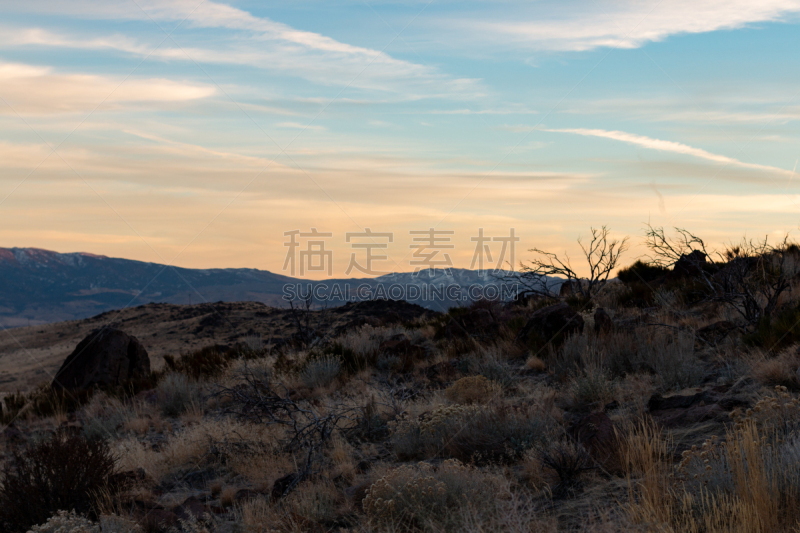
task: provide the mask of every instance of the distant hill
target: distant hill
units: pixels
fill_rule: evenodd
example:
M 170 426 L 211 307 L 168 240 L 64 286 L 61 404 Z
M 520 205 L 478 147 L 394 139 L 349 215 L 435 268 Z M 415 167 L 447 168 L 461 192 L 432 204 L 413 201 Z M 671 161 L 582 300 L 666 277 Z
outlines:
M 310 287 L 318 297 L 314 300 L 318 305 L 337 306 L 348 301 L 385 298 L 404 299 L 438 311 L 446 311 L 450 306 L 467 304 L 475 293 L 468 293 L 467 288 L 494 286 L 490 294 L 509 295 L 513 289 L 507 286 L 504 292 L 497 288 L 498 280 L 490 272 L 459 269 L 423 271 L 416 275 L 409 273 L 397 273 L 369 279 L 335 279 L 316 282 L 293 278 L 256 269 L 190 269 L 83 253 L 61 253 L 33 248 L 0 248 L 0 326 L 16 327 L 87 318 L 106 311 L 150 303 L 193 304 L 222 301 L 229 302 L 250 301 L 259 302 L 275 307 L 287 307 L 287 302 L 283 298 L 285 287 L 290 286 L 294 294 L 305 295 Z

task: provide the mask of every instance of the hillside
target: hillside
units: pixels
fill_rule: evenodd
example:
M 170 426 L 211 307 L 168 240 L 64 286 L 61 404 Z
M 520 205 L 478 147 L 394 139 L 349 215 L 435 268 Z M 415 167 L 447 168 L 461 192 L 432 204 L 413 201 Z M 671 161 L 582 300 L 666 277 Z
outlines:
M 289 344 L 298 331 L 296 319 L 290 310 L 271 307 L 257 302 L 218 303 L 209 304 L 181 305 L 165 304 L 151 304 L 104 313 L 87 319 L 12 329 L 0 334 L 0 393 L 29 390 L 42 383 L 51 381 L 62 362 L 89 333 L 100 327 L 119 327 L 138 339 L 148 351 L 154 369 L 161 369 L 165 355 L 179 355 L 211 345 L 231 345 L 251 339 L 259 339 L 266 345 L 275 347 Z M 435 313 L 407 302 L 379 301 L 352 303 L 327 310 L 311 311 L 309 315 L 311 325 L 321 336 L 333 333 L 346 326 L 360 323 L 389 324 L 408 322 L 424 317 L 433 317 Z

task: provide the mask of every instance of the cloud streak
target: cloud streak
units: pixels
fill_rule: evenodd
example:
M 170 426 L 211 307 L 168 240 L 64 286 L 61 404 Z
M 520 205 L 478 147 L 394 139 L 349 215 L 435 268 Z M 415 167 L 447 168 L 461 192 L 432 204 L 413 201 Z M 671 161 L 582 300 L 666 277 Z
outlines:
M 691 156 L 717 163 L 787 175 L 792 175 L 791 171 L 777 167 L 744 162 L 734 158 L 709 152 L 705 150 L 677 142 L 657 139 L 645 136 L 619 131 L 613 131 L 598 129 L 578 129 L 543 129 L 542 131 L 574 134 L 583 136 L 610 139 L 657 151 L 672 153 Z

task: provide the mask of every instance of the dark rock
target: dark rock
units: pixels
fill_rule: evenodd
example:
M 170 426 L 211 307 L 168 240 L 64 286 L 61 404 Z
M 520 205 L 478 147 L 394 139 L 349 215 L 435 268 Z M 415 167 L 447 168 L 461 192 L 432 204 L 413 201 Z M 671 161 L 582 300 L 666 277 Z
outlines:
M 364 317 L 364 323 L 382 326 L 409 322 L 431 318 L 440 314 L 413 303 L 402 300 L 379 299 L 354 302 L 349 302 L 330 311 L 332 315 L 353 315 L 352 321 L 359 321 L 360 317 Z
M 657 394 L 651 397 L 648 404 L 651 416 L 660 425 L 667 428 L 671 428 L 694 424 L 711 420 L 722 422 L 730 421 L 729 411 L 737 407 L 748 407 L 752 404 L 748 398 L 730 393 L 725 394 L 712 390 L 707 390 L 691 395 L 673 395 L 665 398 Z
M 176 515 L 178 519 L 185 521 L 189 521 L 193 519 L 201 519 L 207 515 L 209 511 L 205 504 L 200 501 L 197 497 L 192 496 L 188 498 L 181 504 L 173 509 L 173 513 Z
M 694 405 L 716 403 L 718 396 L 710 391 L 705 391 L 690 395 L 675 395 L 664 398 L 659 394 L 654 394 L 648 402 L 648 408 L 650 412 L 674 409 L 688 409 Z
M 610 315 L 602 307 L 598 307 L 595 311 L 594 316 L 594 330 L 596 334 L 604 334 L 613 332 L 615 328 L 614 323 Z
M 614 400 L 604 406 L 603 410 L 606 412 L 612 411 L 619 408 L 620 406 L 619 402 L 616 400 Z
M 143 526 L 146 531 L 165 531 L 178 524 L 178 516 L 174 513 L 160 508 L 148 509 L 138 521 Z
M 457 312 L 449 316 L 446 324 L 437 334 L 437 338 L 455 339 L 473 337 L 493 337 L 499 332 L 500 325 L 490 310 L 486 308 L 472 307 Z
M 616 461 L 619 444 L 614 425 L 606 413 L 601 411 L 584 416 L 571 425 L 570 433 L 598 463 L 607 466 Z
M 271 497 L 272 501 L 276 501 L 282 498 L 300 481 L 299 474 L 295 473 L 290 473 L 280 478 L 274 482 L 271 492 Z
M 147 378 L 150 373 L 150 361 L 147 352 L 137 339 L 115 328 L 103 328 L 93 332 L 80 342 L 73 352 L 68 356 L 57 373 L 52 385 L 56 389 L 87 389 L 96 385 L 118 385 L 127 380 Z
M 731 333 L 738 329 L 735 323 L 724 320 L 716 322 L 697 330 L 696 335 L 698 339 L 707 344 L 711 345 L 715 345 L 721 341 Z
M 371 463 L 369 461 L 363 460 L 357 464 L 356 468 L 356 472 L 361 473 L 365 473 L 369 471 L 371 467 Z
M 725 419 L 726 421 L 729 417 L 727 411 L 718 404 L 703 404 L 701 405 L 694 405 L 688 408 L 682 409 L 668 409 L 651 413 L 655 421 L 660 425 L 667 428 L 672 428 L 700 423 L 710 420 Z
M 364 481 L 362 482 L 347 488 L 344 491 L 347 498 L 354 503 L 360 510 L 362 507 L 362 503 L 367 494 L 367 492 L 372 485 L 371 481 Z
M 3 430 L 2 434 L 4 439 L 7 444 L 14 445 L 25 444 L 28 440 L 28 436 L 12 424 Z
M 584 320 L 580 315 L 570 308 L 568 304 L 563 302 L 540 309 L 533 313 L 517 336 L 517 340 L 522 341 L 526 341 L 532 333 L 538 335 L 541 340 L 547 342 L 556 337 L 561 336 L 565 337 L 569 334 L 583 332 Z

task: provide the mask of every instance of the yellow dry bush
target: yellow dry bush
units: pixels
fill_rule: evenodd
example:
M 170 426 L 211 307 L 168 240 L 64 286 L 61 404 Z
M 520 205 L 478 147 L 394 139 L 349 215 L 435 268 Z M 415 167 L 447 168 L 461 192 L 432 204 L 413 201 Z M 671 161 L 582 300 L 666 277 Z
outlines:
M 424 463 L 413 465 L 404 465 L 391 471 L 372 485 L 363 501 L 363 507 L 372 528 L 378 531 L 418 531 L 430 529 L 446 531 L 459 531 L 466 515 L 464 510 L 469 509 L 472 514 L 491 515 L 496 509 L 496 504 L 509 497 L 508 489 L 499 476 L 483 472 L 474 467 L 465 465 L 455 460 L 447 460 L 437 467 Z
M 451 402 L 463 404 L 482 403 L 488 402 L 501 393 L 501 386 L 481 375 L 464 377 L 458 380 L 445 390 L 445 395 Z
M 683 452 L 681 461 L 673 469 L 669 464 L 666 443 L 654 428 L 646 425 L 627 435 L 625 448 L 628 461 L 630 500 L 628 515 L 632 522 L 647 525 L 660 531 L 717 533 L 787 531 L 797 522 L 798 470 L 797 466 L 798 446 L 796 439 L 782 440 L 778 427 L 765 425 L 754 417 L 755 409 L 737 418 L 736 425 L 728 431 L 724 439 L 710 438 L 700 445 Z M 780 400 L 762 402 L 759 411 L 780 409 Z

